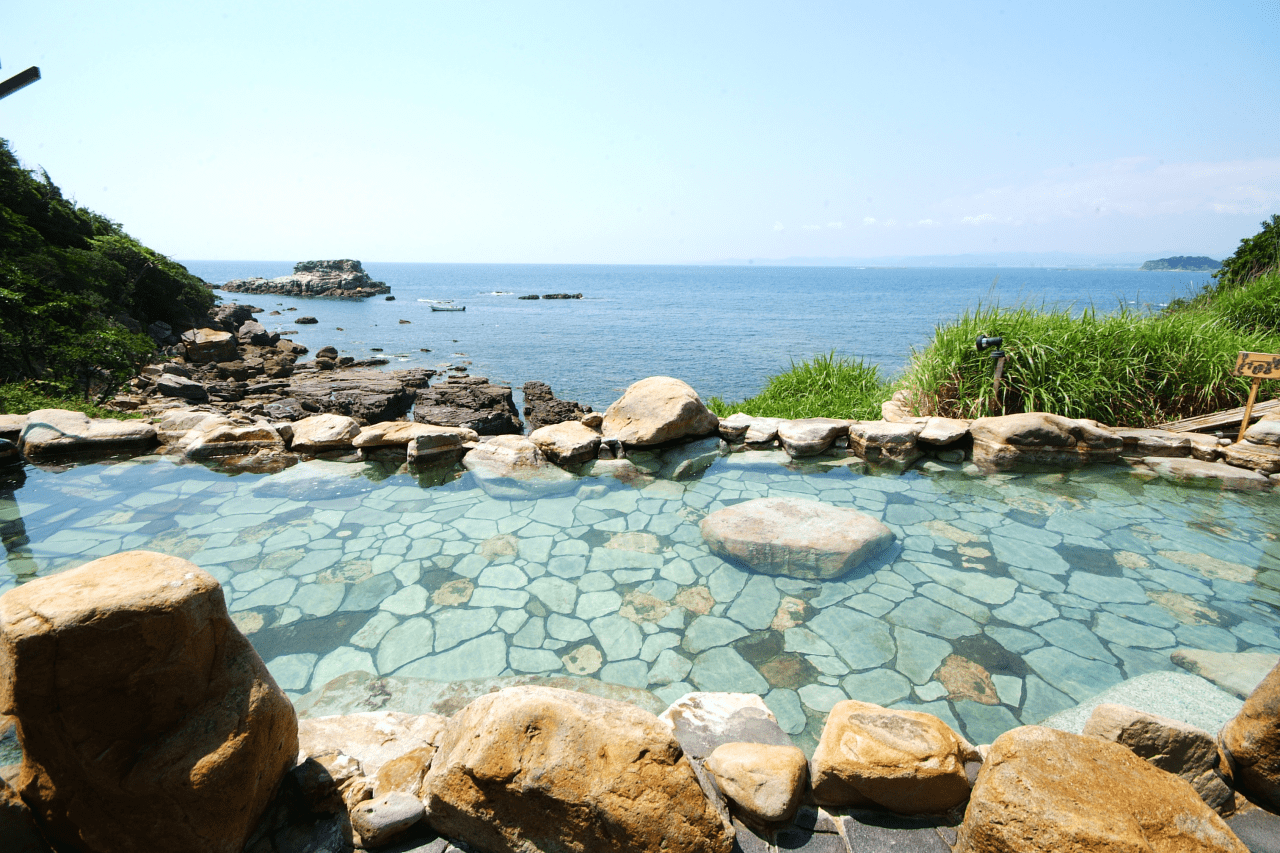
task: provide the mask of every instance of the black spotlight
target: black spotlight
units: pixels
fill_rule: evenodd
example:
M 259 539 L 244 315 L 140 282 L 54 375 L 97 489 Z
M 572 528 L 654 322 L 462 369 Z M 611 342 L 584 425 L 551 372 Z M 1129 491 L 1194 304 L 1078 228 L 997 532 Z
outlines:
M 989 337 L 983 334 L 978 334 L 976 341 L 976 348 L 979 353 L 993 347 L 998 348 L 1002 346 L 1003 342 L 1002 337 Z

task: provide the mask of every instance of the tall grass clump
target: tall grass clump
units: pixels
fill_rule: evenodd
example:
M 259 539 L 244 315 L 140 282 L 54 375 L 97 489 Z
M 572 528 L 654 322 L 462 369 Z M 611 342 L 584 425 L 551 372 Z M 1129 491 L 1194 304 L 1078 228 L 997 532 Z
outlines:
M 881 378 L 878 368 L 863 361 L 839 357 L 832 353 L 818 355 L 798 364 L 792 361 L 789 371 L 772 377 L 760 395 L 738 402 L 727 402 L 717 397 L 708 400 L 708 407 L 719 416 L 724 417 L 737 412 L 759 417 L 775 417 L 793 419 L 815 417 L 874 419 L 880 417 L 880 405 L 890 394 L 889 384 Z
M 0 414 L 25 414 L 41 409 L 58 409 L 82 412 L 94 418 L 130 419 L 143 417 L 142 414 L 126 412 L 105 408 L 84 399 L 80 396 L 60 393 L 49 393 L 49 389 L 40 389 L 35 383 L 26 382 L 22 383 L 0 383 Z
M 1217 305 L 1185 305 L 1158 315 L 1124 310 L 1106 314 L 1091 308 L 1074 317 L 1070 311 L 1022 306 L 1010 309 L 982 306 L 936 329 L 932 343 L 916 353 L 901 383 L 916 414 L 968 417 L 1040 411 L 1116 425 L 1148 426 L 1244 404 L 1250 380 L 1229 375 L 1240 350 L 1280 352 L 1280 327 L 1268 317 L 1267 295 L 1246 285 Z M 1003 336 L 1007 359 L 999 402 L 992 394 L 992 359 L 974 347 L 978 334 Z M 1259 280 L 1260 288 L 1274 290 L 1276 282 Z

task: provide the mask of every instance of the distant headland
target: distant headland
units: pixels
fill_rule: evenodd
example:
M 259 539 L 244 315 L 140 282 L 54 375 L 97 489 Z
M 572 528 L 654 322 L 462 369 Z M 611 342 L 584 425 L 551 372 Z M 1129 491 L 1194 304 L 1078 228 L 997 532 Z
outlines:
M 1147 261 L 1141 266 L 1141 270 L 1152 271 L 1192 271 L 1196 272 L 1215 271 L 1221 267 L 1221 263 L 1208 257 L 1200 256 L 1177 256 Z

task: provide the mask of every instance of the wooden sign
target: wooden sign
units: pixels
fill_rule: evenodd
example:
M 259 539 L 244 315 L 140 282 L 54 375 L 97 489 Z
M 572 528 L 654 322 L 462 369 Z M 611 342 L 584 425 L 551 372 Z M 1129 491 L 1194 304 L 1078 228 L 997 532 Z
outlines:
M 1280 355 L 1245 352 L 1240 352 L 1235 366 L 1231 375 L 1269 378 L 1280 378 Z
M 1242 441 L 1249 425 L 1252 410 L 1262 378 L 1280 379 L 1280 355 L 1245 352 L 1240 352 L 1231 375 L 1252 377 L 1251 389 L 1246 405 L 1237 441 Z

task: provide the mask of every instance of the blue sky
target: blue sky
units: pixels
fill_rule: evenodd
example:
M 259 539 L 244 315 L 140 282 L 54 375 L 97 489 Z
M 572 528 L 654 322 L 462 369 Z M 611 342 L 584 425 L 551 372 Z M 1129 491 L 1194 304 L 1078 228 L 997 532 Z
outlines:
M 0 102 L 0 132 L 27 166 L 43 166 L 76 201 L 122 222 L 133 235 L 172 257 L 212 259 L 355 257 L 370 261 L 680 263 L 736 258 L 841 257 L 1007 252 L 1202 254 L 1222 258 L 1280 207 L 1280 1 L 1117 3 L 545 3 L 162 3 L 9 2 L 0 17 L 0 74 L 39 64 L 45 79 Z

